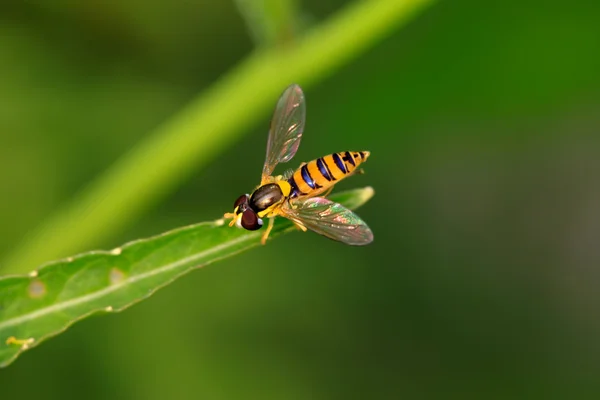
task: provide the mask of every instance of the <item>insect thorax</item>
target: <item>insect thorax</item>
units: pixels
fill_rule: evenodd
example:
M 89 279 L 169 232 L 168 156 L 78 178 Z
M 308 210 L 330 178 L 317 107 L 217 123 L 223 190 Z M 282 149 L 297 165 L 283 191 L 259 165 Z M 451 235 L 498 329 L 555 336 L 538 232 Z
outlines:
M 271 183 L 269 184 L 263 185 L 256 189 L 252 194 L 249 200 L 249 205 L 256 213 L 260 213 L 266 210 L 270 207 L 281 202 L 284 197 L 282 191 L 280 187 L 277 183 Z

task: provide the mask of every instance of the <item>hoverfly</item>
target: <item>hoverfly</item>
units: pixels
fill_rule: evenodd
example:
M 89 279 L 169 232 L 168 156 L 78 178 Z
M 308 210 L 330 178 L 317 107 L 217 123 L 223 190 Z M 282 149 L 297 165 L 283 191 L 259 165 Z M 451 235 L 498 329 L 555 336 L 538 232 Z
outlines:
M 367 151 L 349 151 L 330 154 L 300 165 L 298 169 L 279 176 L 271 175 L 277 164 L 290 161 L 298 149 L 305 125 L 306 106 L 303 91 L 297 84 L 292 84 L 283 93 L 278 101 L 271 122 L 264 165 L 260 185 L 250 194 L 244 194 L 235 201 L 233 213 L 226 213 L 223 218 L 231 218 L 230 227 L 234 225 L 249 230 L 257 230 L 263 226 L 263 218 L 269 218 L 269 224 L 261 239 L 261 243 L 265 244 L 273 225 L 275 216 L 281 216 L 290 220 L 299 228 L 304 231 L 308 229 L 332 239 L 351 245 L 366 245 L 373 241 L 373 233 L 363 220 L 350 210 L 339 204 L 325 198 L 336 183 L 353 174 L 362 171 L 357 169 L 371 154 Z

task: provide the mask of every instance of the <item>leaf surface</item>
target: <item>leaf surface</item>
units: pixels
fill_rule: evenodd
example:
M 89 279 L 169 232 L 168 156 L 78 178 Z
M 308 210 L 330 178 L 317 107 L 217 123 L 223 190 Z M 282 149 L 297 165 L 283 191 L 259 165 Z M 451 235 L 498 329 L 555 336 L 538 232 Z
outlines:
M 259 245 L 262 231 L 249 232 L 244 230 L 231 228 L 222 219 L 212 222 L 205 222 L 180 228 L 150 238 L 133 241 L 109 251 L 93 251 L 47 264 L 27 275 L 0 277 L 0 367 L 8 366 L 22 352 L 63 331 L 77 321 L 97 312 L 118 312 L 148 297 L 177 278 L 193 270 Z M 373 188 L 367 187 L 332 195 L 331 199 L 353 209 L 363 204 L 373 196 Z M 268 241 L 285 232 L 295 230 L 291 222 L 279 217 Z

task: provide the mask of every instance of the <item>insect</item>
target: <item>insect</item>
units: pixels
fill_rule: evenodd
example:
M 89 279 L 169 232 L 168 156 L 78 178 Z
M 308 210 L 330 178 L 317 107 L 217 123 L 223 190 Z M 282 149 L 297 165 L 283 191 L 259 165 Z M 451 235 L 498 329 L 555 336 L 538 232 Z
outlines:
M 305 125 L 306 108 L 304 94 L 298 85 L 292 84 L 283 93 L 278 101 L 271 122 L 264 165 L 260 185 L 250 194 L 244 194 L 235 201 L 233 213 L 226 213 L 223 217 L 232 219 L 228 225 L 255 231 L 262 227 L 264 218 L 269 218 L 269 224 L 261 239 L 264 245 L 273 227 L 275 216 L 281 216 L 290 220 L 299 228 L 304 231 L 308 229 L 332 239 L 351 245 L 366 245 L 373 241 L 373 233 L 363 220 L 347 208 L 326 198 L 336 183 L 353 174 L 362 171 L 358 168 L 371 154 L 367 151 L 349 151 L 330 154 L 300 165 L 295 171 L 289 171 L 283 175 L 271 176 L 277 164 L 290 161 L 294 156 L 299 146 Z

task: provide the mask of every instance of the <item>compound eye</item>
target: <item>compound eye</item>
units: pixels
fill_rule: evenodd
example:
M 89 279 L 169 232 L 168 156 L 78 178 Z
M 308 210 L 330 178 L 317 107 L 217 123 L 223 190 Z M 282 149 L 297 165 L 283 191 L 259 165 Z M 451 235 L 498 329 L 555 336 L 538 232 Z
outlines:
M 247 203 L 249 198 L 249 194 L 245 194 L 241 196 L 234 202 L 234 210 L 242 204 Z
M 255 230 L 259 229 L 262 225 L 262 221 L 256 214 L 252 209 L 247 209 L 242 213 L 241 223 L 242 227 L 248 230 Z

